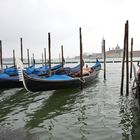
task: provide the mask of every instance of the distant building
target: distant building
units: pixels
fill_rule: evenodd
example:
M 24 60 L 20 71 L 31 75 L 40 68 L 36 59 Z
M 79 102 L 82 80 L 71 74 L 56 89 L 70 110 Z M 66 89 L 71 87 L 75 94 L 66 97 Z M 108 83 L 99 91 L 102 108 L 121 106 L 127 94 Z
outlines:
M 117 45 L 116 47 L 111 49 L 109 48 L 108 52 L 107 50 L 106 53 L 106 57 L 109 58 L 122 58 L 123 56 L 123 48 L 122 50 L 118 44 Z M 83 54 L 83 57 L 89 59 L 99 58 L 103 58 L 104 56 L 104 48 L 102 44 L 101 49 L 101 53 L 94 53 L 90 54 L 86 53 Z M 137 51 L 133 51 L 133 57 L 140 57 L 140 51 L 139 50 Z M 74 57 L 77 58 L 79 58 L 79 56 Z M 129 51 L 129 55 L 130 57 L 130 53 Z
M 140 57 L 140 50 L 136 50 L 138 51 L 133 51 L 133 57 Z
M 119 44 L 118 46 L 118 43 L 116 47 L 111 49 L 109 48 L 108 52 L 107 50 L 106 53 L 106 57 L 109 58 L 118 58 L 123 56 L 123 49 L 120 49 Z M 103 59 L 104 51 L 104 47 L 103 44 L 101 50 L 102 50 L 101 54 L 102 52 L 102 57 Z
M 109 51 L 106 51 L 106 57 L 109 58 L 122 58 L 123 56 L 123 48 L 122 50 L 118 44 L 117 45 L 115 48 L 112 48 L 112 51 L 109 47 Z M 133 51 L 133 57 L 140 57 L 140 50 L 136 50 L 138 51 Z M 104 54 L 103 50 L 103 46 L 101 50 L 102 50 L 102 59 L 103 57 L 103 52 Z M 130 57 L 130 53 L 129 51 L 129 55 Z
M 123 49 L 120 49 L 119 45 L 117 43 L 117 46 L 111 50 L 109 49 L 110 50 L 106 52 L 106 57 L 109 58 L 118 58 L 123 57 Z

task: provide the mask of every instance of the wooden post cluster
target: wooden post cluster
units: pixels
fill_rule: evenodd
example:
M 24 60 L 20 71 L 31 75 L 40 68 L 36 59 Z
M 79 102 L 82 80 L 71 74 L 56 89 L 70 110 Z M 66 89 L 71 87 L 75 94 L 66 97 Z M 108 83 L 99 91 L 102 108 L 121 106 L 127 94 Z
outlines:
M 126 21 L 125 27 L 124 42 L 123 56 L 122 65 L 122 71 L 121 82 L 121 86 L 120 93 L 123 97 L 123 92 L 124 78 L 124 70 L 125 58 L 126 60 L 126 96 L 130 95 L 129 94 L 129 48 L 128 43 L 129 45 L 128 41 L 129 43 L 129 28 L 128 21 Z

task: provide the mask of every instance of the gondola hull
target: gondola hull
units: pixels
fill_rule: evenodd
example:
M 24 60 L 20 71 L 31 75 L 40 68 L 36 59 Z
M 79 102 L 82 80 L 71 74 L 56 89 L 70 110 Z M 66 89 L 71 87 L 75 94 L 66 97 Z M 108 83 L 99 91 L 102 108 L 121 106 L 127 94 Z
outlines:
M 19 80 L 19 77 L 17 71 L 16 73 L 17 69 L 18 68 L 8 68 L 6 69 L 0 73 L 0 89 L 16 88 L 24 87 L 23 84 L 23 82 Z M 45 69 L 46 70 L 48 71 L 48 68 L 45 68 L 45 65 L 44 67 L 36 68 L 30 68 L 32 67 L 26 68 L 26 72 L 30 75 L 35 76 L 33 75 L 37 76 L 35 75 L 41 75 L 45 74 L 46 75 Z M 57 64 L 59 65 L 57 65 L 53 67 L 52 66 L 52 70 L 56 70 L 61 68 L 63 66 L 61 65 Z
M 53 79 L 47 79 L 49 80 L 45 79 L 33 78 L 25 73 L 26 72 L 23 72 L 24 80 L 26 86 L 26 90 L 27 88 L 28 90 L 33 92 L 38 91 L 42 91 L 55 90 L 71 88 L 76 88 L 87 85 L 97 78 L 99 73 L 99 69 L 98 71 L 95 71 L 89 75 L 85 76 L 84 75 L 82 81 L 80 77 L 74 78 L 68 77 L 70 78 L 64 78 L 66 79 L 61 78 L 64 75 L 59 75 L 60 77 L 60 80 L 59 78 L 55 80 Z
M 18 76 L 9 77 L 11 76 L 7 77 L 9 76 L 6 77 L 0 77 L 0 89 L 11 88 L 18 88 L 23 87 L 23 83 L 21 80 L 20 82 Z
M 55 90 L 71 88 L 76 88 L 84 86 L 90 83 L 97 78 L 99 73 L 101 69 L 101 65 L 99 61 L 97 60 L 95 64 L 91 67 L 87 67 L 82 69 L 82 76 L 79 75 L 81 75 L 81 71 L 80 70 L 77 72 L 72 73 L 74 72 L 67 74 L 58 74 L 54 73 L 50 75 L 46 76 L 45 75 L 41 76 L 35 75 L 37 76 L 28 75 L 24 69 L 23 64 L 21 61 L 22 60 L 17 59 L 17 67 L 20 81 L 22 81 L 24 86 L 27 91 L 33 91 L 31 92 L 42 91 Z

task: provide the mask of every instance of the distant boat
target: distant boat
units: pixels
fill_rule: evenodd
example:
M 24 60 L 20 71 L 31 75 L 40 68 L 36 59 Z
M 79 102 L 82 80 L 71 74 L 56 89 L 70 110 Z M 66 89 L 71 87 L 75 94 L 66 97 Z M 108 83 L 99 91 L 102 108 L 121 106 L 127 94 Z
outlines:
M 21 61 L 19 59 L 17 64 L 20 78 L 21 81 L 22 79 L 24 86 L 27 91 L 33 91 L 31 92 L 41 91 L 56 90 L 61 89 L 72 88 L 76 88 L 82 86 L 80 85 L 85 85 L 91 83 L 94 79 L 98 77 L 99 72 L 101 68 L 101 65 L 99 61 L 98 61 L 91 67 L 83 69 L 83 77 L 80 76 L 80 70 L 79 68 L 79 72 L 74 73 L 70 75 L 64 74 L 54 74 L 50 76 L 43 77 L 35 76 L 37 77 L 32 77 L 32 76 L 27 74 L 26 71 L 23 70 L 23 65 Z

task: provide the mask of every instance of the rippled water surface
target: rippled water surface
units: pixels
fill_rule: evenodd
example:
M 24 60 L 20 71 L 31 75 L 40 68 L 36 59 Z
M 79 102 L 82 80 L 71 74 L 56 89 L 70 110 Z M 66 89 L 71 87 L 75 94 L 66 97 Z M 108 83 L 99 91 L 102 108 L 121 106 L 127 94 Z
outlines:
M 120 96 L 121 63 L 111 63 L 107 65 L 107 79 L 105 82 L 103 79 L 103 71 L 102 69 L 99 75 L 99 78 L 97 79 L 87 87 L 82 90 L 78 89 L 72 89 L 57 91 L 53 91 L 37 92 L 33 93 L 27 92 L 22 88 L 18 89 L 14 89 L 0 90 L 0 139 L 7 140 L 49 140 L 47 139 L 56 140 L 113 140 L 140 140 L 140 111 L 132 97 L 130 95 L 128 98 Z M 130 81 L 130 86 L 132 85 L 132 81 Z M 130 94 L 132 94 L 131 91 L 130 89 Z M 125 94 L 125 88 L 124 91 Z

